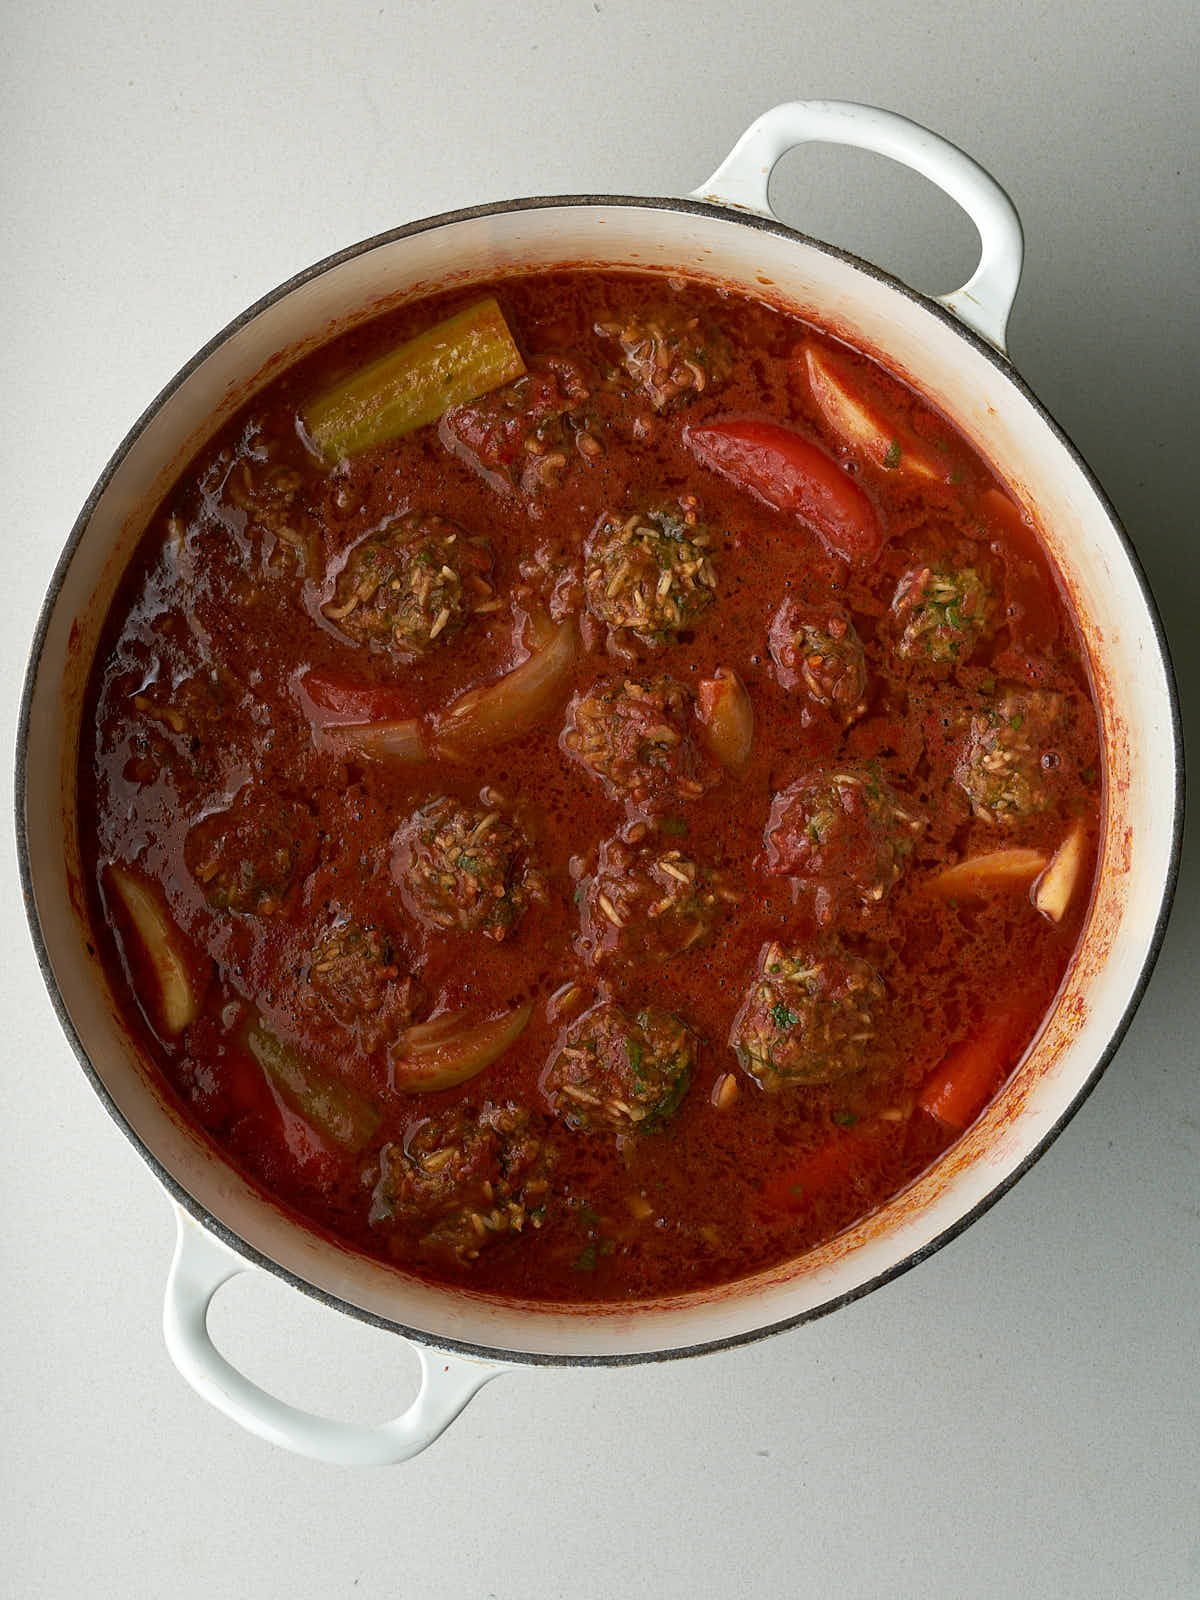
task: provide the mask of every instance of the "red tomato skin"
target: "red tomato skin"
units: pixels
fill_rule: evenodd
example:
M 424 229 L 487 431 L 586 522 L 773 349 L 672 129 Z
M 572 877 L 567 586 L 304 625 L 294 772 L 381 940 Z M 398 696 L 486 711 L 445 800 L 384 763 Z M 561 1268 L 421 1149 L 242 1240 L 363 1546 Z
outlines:
M 855 484 L 831 456 L 790 429 L 769 422 L 735 419 L 686 430 L 685 441 L 698 461 L 782 512 L 791 512 L 813 527 L 830 553 L 851 563 L 867 564 L 878 555 L 885 540 L 877 512 L 864 491 Z
M 360 683 L 317 669 L 311 669 L 300 679 L 300 686 L 311 707 L 310 718 L 321 726 L 332 726 L 400 720 L 414 715 L 412 696 L 398 686 Z

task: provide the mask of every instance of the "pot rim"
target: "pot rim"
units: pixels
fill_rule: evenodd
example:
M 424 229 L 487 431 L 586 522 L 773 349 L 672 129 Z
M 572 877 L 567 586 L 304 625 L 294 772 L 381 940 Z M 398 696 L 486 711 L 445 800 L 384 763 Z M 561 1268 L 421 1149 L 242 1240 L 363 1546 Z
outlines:
M 334 252 L 288 278 L 236 316 L 179 369 L 143 411 L 119 443 L 80 510 L 53 571 L 35 626 L 18 712 L 14 784 L 16 845 L 22 895 L 38 965 L 59 1023 L 98 1099 L 174 1203 L 237 1255 L 328 1307 L 417 1343 L 489 1361 L 528 1366 L 619 1367 L 682 1359 L 747 1345 L 826 1316 L 907 1273 L 947 1245 L 998 1202 L 1055 1142 L 1093 1091 L 1120 1046 L 1147 987 L 1162 946 L 1179 875 L 1184 821 L 1185 785 L 1182 722 L 1172 660 L 1162 620 L 1139 557 L 1110 500 L 1087 461 L 1002 352 L 963 323 L 951 310 L 874 264 L 769 216 L 726 204 L 678 197 L 569 194 L 518 198 L 451 210 L 405 223 Z M 239 330 L 301 286 L 344 263 L 380 247 L 448 225 L 513 212 L 546 210 L 557 207 L 616 207 L 661 210 L 734 221 L 813 248 L 870 277 L 932 314 L 987 360 L 1052 433 L 1084 477 L 1128 560 L 1149 615 L 1166 685 L 1175 766 L 1171 847 L 1157 914 L 1127 1006 L 1099 1058 L 1063 1112 L 1018 1165 L 973 1206 L 925 1244 L 861 1284 L 797 1314 L 740 1333 L 665 1350 L 604 1354 L 560 1354 L 506 1350 L 433 1335 L 350 1303 L 275 1262 L 213 1216 L 193 1198 L 129 1124 L 95 1068 L 69 1014 L 55 976 L 37 909 L 26 824 L 27 746 L 33 694 L 48 629 L 71 561 L 114 474 L 154 417 L 205 360 Z

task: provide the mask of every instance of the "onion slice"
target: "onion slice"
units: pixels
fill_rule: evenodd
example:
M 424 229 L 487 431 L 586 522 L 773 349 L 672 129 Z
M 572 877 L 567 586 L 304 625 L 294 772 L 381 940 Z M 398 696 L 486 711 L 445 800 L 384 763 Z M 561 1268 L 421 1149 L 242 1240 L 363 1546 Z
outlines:
M 422 762 L 429 756 L 419 720 L 411 718 L 402 720 L 339 725 L 313 730 L 314 743 L 321 749 L 387 764 L 410 764 Z
M 754 715 L 750 697 L 740 678 L 732 669 L 718 668 L 715 678 L 700 680 L 697 685 L 698 715 L 703 727 L 705 741 L 712 755 L 726 768 L 735 771 L 744 767 L 749 759 L 753 739 Z
M 1086 852 L 1086 833 L 1082 823 L 1076 822 L 1072 826 L 1036 886 L 1034 901 L 1037 910 L 1054 922 L 1060 921 L 1068 908 L 1079 882 Z
M 152 1009 L 163 1032 L 173 1037 L 181 1033 L 197 1017 L 200 997 L 188 965 L 182 937 L 168 915 L 156 889 L 144 878 L 116 865 L 110 865 L 105 875 L 128 917 L 156 987 Z
M 531 731 L 561 698 L 576 657 L 577 644 L 574 623 L 570 618 L 555 627 L 548 619 L 535 619 L 532 626 L 532 650 L 527 659 L 507 674 L 487 686 L 466 691 L 437 721 L 438 752 L 454 759 L 516 739 Z
M 809 345 L 805 351 L 805 360 L 812 394 L 825 419 L 847 445 L 860 450 L 879 467 L 934 481 L 950 479 L 950 467 L 943 468 L 908 435 L 889 423 L 885 416 L 855 391 L 847 377 L 827 354 Z
M 960 899 L 977 898 L 995 889 L 1028 884 L 1047 867 L 1047 857 L 1041 852 L 1027 847 L 1011 847 L 969 857 L 934 874 L 926 883 L 926 891 L 944 899 Z
M 392 1087 L 401 1092 L 416 1093 L 451 1088 L 477 1075 L 501 1056 L 522 1034 L 534 1009 L 530 1003 L 481 1022 L 469 1023 L 462 1012 L 451 1012 L 408 1028 L 391 1050 Z

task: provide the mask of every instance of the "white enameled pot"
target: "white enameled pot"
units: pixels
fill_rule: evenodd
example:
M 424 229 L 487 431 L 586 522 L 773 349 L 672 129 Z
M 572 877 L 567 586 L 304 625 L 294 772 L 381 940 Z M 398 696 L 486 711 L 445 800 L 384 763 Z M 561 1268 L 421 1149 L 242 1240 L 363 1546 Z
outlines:
M 1128 543 L 1090 470 L 1008 364 L 1003 338 L 1023 259 L 1020 223 L 1005 193 L 962 152 L 912 122 L 873 108 L 830 101 L 782 104 L 760 117 L 705 186 L 689 199 L 576 196 L 515 201 L 436 217 L 375 237 L 319 264 L 266 297 L 211 342 L 156 399 L 115 454 L 75 525 L 47 596 L 29 664 L 18 747 L 18 843 L 32 933 L 53 1002 L 90 1081 L 175 1203 L 180 1231 L 163 1316 L 168 1347 L 185 1379 L 228 1415 L 267 1439 L 321 1459 L 362 1463 L 401 1460 L 430 1444 L 480 1386 L 512 1363 L 624 1363 L 702 1353 L 796 1325 L 871 1290 L 931 1253 L 992 1203 L 1053 1140 L 1106 1066 L 1139 999 L 1160 942 L 1176 872 L 1182 809 L 1182 759 L 1170 663 L 1152 601 Z M 576 263 L 657 271 L 726 283 L 784 303 L 881 358 L 953 419 L 1036 516 L 1084 627 L 1101 719 L 1107 773 L 1100 879 L 1081 945 L 1048 1023 L 1002 1095 L 942 1162 L 882 1210 L 803 1259 L 726 1288 L 637 1306 L 542 1309 L 422 1284 L 307 1232 L 241 1179 L 161 1096 L 88 944 L 74 792 L 85 679 L 108 604 L 151 513 L 183 464 L 264 381 L 335 333 L 423 292 L 545 266 Z M 422 1389 L 407 1413 L 382 1427 L 348 1425 L 299 1413 L 252 1384 L 217 1353 L 206 1332 L 207 1307 L 221 1283 L 254 1264 L 340 1309 L 411 1338 L 423 1359 Z M 980 268 L 965 288 L 939 302 L 778 221 L 767 203 L 769 173 L 784 151 L 810 140 L 862 146 L 918 169 L 960 203 L 979 228 Z

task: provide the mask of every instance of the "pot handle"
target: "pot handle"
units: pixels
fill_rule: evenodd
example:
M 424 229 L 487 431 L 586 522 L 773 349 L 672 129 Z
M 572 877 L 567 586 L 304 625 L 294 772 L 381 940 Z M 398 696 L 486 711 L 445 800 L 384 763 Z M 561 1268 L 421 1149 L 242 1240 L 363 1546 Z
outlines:
M 964 323 L 1006 355 L 1006 328 L 1021 276 L 1024 248 L 1022 225 L 1013 203 L 993 177 L 955 145 L 913 121 L 883 109 L 853 102 L 814 100 L 780 104 L 764 113 L 746 130 L 723 163 L 691 198 L 748 209 L 779 221 L 769 204 L 768 185 L 772 171 L 784 153 L 807 142 L 843 144 L 871 150 L 916 170 L 943 190 L 969 215 L 979 234 L 982 254 L 976 272 L 962 288 L 937 299 Z
M 469 1359 L 413 1343 L 422 1367 L 421 1387 L 407 1411 L 379 1425 L 346 1423 L 305 1412 L 266 1392 L 231 1365 L 215 1348 L 207 1328 L 207 1313 L 218 1288 L 250 1265 L 205 1230 L 181 1207 L 177 1206 L 177 1242 L 167 1282 L 162 1322 L 168 1352 L 180 1374 L 201 1397 L 248 1431 L 272 1443 L 316 1460 L 337 1465 L 383 1465 L 407 1460 L 432 1444 L 485 1384 L 505 1370 L 500 1364 Z

